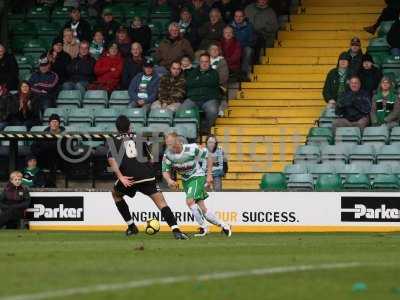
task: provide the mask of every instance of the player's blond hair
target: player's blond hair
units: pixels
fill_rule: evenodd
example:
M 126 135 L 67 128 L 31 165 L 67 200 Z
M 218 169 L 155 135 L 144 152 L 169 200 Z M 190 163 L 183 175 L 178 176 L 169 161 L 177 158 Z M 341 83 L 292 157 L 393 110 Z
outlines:
M 11 172 L 9 177 L 10 179 L 10 180 L 17 176 L 23 177 L 22 176 L 24 175 L 19 171 L 15 171 Z

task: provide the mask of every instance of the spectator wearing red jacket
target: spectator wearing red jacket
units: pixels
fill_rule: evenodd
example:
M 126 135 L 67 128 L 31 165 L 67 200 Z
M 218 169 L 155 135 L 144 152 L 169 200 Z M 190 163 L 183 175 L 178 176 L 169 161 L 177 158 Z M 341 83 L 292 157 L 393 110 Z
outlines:
M 234 32 L 232 27 L 226 25 L 223 32 L 223 37 L 221 41 L 221 47 L 223 55 L 227 61 L 230 73 L 239 73 L 241 66 L 241 47 L 239 43 L 234 36 Z
M 96 63 L 94 69 L 97 80 L 95 84 L 97 89 L 103 89 L 111 92 L 119 87 L 122 75 L 123 65 L 123 59 L 118 49 L 118 45 L 115 43 L 111 43 L 107 50 L 99 59 Z

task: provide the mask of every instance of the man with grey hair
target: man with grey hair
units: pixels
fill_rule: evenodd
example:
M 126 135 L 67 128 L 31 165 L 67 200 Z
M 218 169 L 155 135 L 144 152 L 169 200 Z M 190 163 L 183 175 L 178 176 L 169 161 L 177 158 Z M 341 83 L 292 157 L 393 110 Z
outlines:
M 161 42 L 159 46 L 156 50 L 155 56 L 157 61 L 159 65 L 164 67 L 168 69 L 172 62 L 180 60 L 183 56 L 189 56 L 192 60 L 194 56 L 192 47 L 189 41 L 181 36 L 179 24 L 174 22 L 169 25 L 168 36 Z
M 199 48 L 201 50 L 207 50 L 210 45 L 217 43 L 221 40 L 223 34 L 223 30 L 225 26 L 225 24 L 222 18 L 221 13 L 216 7 L 210 11 L 209 16 L 209 22 L 205 23 L 199 30 L 199 34 L 201 42 Z

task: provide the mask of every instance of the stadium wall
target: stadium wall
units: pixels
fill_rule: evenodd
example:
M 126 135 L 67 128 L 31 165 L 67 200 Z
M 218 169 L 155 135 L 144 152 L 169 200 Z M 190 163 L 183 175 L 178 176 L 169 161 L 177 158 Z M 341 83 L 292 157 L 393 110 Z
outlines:
M 398 193 L 293 193 L 229 192 L 210 193 L 210 197 L 207 201 L 207 205 L 215 212 L 218 217 L 231 224 L 234 232 L 379 232 L 400 231 L 400 197 Z M 32 205 L 27 215 L 30 219 L 30 230 L 63 230 L 86 231 L 121 231 L 127 228 L 114 204 L 111 193 L 107 192 L 32 192 Z M 171 208 L 175 213 L 181 228 L 186 231 L 194 231 L 198 227 L 186 206 L 184 193 L 164 193 L 165 197 Z M 134 200 L 127 199 L 136 223 L 142 228 L 147 219 L 154 218 L 160 219 L 160 213 L 150 199 L 139 193 Z M 161 222 L 163 232 L 169 230 L 165 222 Z M 215 226 L 211 231 L 218 231 Z

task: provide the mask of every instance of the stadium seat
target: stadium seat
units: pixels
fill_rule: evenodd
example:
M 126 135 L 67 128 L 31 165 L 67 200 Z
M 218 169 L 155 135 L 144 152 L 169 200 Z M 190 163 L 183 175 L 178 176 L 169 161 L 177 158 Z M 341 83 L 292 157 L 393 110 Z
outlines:
M 314 187 L 314 183 L 313 176 L 310 174 L 292 174 L 289 178 L 287 186 L 289 191 L 313 191 Z
M 95 148 L 96 148 L 104 144 L 104 141 L 95 141 L 91 140 L 89 141 L 82 141 L 82 144 L 88 147 Z M 96 132 L 94 133 L 101 132 L 103 128 L 95 126 L 97 127 L 88 127 L 84 128 L 83 132 L 91 133 Z
M 48 44 L 46 45 L 51 45 L 54 38 L 55 37 L 58 35 L 59 28 L 58 24 L 45 22 L 47 23 L 42 23 L 38 22 L 40 23 L 37 26 L 37 32 L 38 32 L 37 36 L 42 40 Z
M 136 15 L 144 19 L 146 19 L 148 18 L 149 10 L 147 7 L 142 7 L 135 5 L 134 6 L 130 5 L 130 6 L 126 8 L 124 12 L 126 21 L 127 21 L 128 25 Z
M 25 42 L 22 50 L 25 55 L 36 55 L 36 57 L 40 56 L 41 55 L 45 52 L 46 52 L 46 46 L 44 42 L 40 39 L 29 39 L 25 41 Z
M 50 14 L 49 9 L 47 6 L 37 6 L 35 7 L 34 7 L 28 12 L 26 17 L 27 19 L 32 21 L 43 20 L 49 21 Z
M 106 123 L 102 124 L 96 125 L 96 128 L 100 130 L 100 132 L 116 132 L 116 129 L 115 124 L 107 124 Z
M 174 126 L 178 128 L 184 128 L 186 131 L 186 137 L 190 139 L 196 139 L 198 135 L 199 119 L 199 113 L 197 109 L 183 109 L 179 110 L 179 108 L 175 114 L 174 122 Z
M 319 119 L 319 126 L 322 127 L 332 127 L 332 124 L 333 122 L 337 117 L 335 113 L 335 110 L 330 108 L 328 108 L 324 110 Z
M 304 145 L 306 146 L 301 146 L 297 148 L 294 158 L 294 163 L 297 164 L 314 164 L 319 162 L 320 160 L 320 151 L 319 147 L 315 146 Z
M 315 185 L 315 190 L 319 192 L 338 192 L 342 190 L 343 189 L 342 180 L 339 174 L 323 174 L 318 177 L 318 178 Z
M 171 12 L 172 14 L 170 7 L 167 5 L 163 5 L 154 9 L 151 14 L 151 18 L 152 20 L 156 19 L 160 19 L 171 20 Z
M 35 23 L 29 22 L 22 22 L 14 25 L 11 29 L 11 33 L 13 38 L 17 37 L 34 38 L 38 33 L 37 27 L 36 27 Z
M 122 113 L 127 116 L 129 120 L 133 123 L 133 129 L 135 132 L 146 125 L 146 113 L 144 109 L 142 108 L 127 108 L 129 109 L 124 109 L 123 108 Z
M 22 53 L 27 37 L 19 36 L 15 36 L 17 37 L 12 38 L 11 43 L 11 47 L 14 53 Z
M 77 108 L 81 106 L 82 100 L 81 92 L 78 90 L 63 90 L 59 92 L 59 93 L 56 100 L 57 106 L 57 107 L 72 108 Z
M 379 191 L 388 191 L 399 190 L 400 186 L 399 179 L 396 175 L 390 174 L 380 174 L 374 179 L 373 184 L 372 186 L 374 190 Z
M 27 69 L 21 69 L 23 70 L 19 70 L 19 78 L 22 82 L 22 80 L 28 81 L 30 78 L 32 74 L 31 70 Z
M 34 64 L 31 57 L 30 56 L 20 55 L 15 55 L 16 60 L 18 65 L 18 69 L 21 71 L 22 70 L 29 70 L 29 72 L 31 72 L 33 68 Z
M 169 133 L 173 133 L 173 132 L 177 134 L 182 137 L 187 138 L 188 136 L 188 131 L 186 127 L 171 127 L 164 133 L 168 134 Z
M 378 37 L 382 38 L 386 37 L 387 33 L 390 31 L 392 24 L 393 26 L 394 21 L 384 21 L 382 22 L 381 22 L 379 27 L 377 31 L 378 35 Z
M 107 124 L 111 126 L 114 125 L 116 120 L 119 115 L 119 111 L 115 109 L 110 108 L 108 109 L 98 109 L 94 110 L 94 115 L 95 125 L 97 126 L 103 124 Z
M 352 164 L 346 164 L 341 168 L 336 170 L 336 173 L 341 174 L 339 175 L 343 178 L 345 178 L 351 175 L 355 175 L 364 173 L 366 166 L 362 165 Z
M 64 25 L 69 18 L 70 16 L 70 8 L 68 7 L 62 6 L 58 6 L 57 8 L 56 6 L 52 13 L 51 18 L 52 22 L 55 22 L 61 24 L 59 25 Z
M 40 125 L 42 126 L 33 126 L 30 130 L 30 132 L 42 132 L 49 126 L 45 125 Z
M 345 190 L 359 191 L 362 190 L 369 190 L 371 189 L 371 185 L 368 176 L 365 174 L 357 174 L 353 175 L 349 175 L 344 182 L 343 186 Z
M 56 114 L 60 116 L 61 122 L 62 123 L 66 124 L 67 122 L 68 109 L 61 107 L 59 108 L 48 108 L 44 111 L 43 118 L 43 123 L 47 123 L 46 124 L 49 122 L 49 118 L 52 114 Z
M 152 109 L 149 114 L 148 122 L 148 126 L 152 128 L 160 130 L 163 132 L 167 130 L 171 125 L 172 127 L 173 114 L 170 110 L 166 109 Z
M 387 56 L 382 63 L 382 68 L 387 69 L 400 69 L 400 57 L 398 56 Z
M 307 145 L 323 145 L 332 144 L 334 139 L 333 138 L 333 134 L 331 129 L 329 128 L 319 127 L 315 127 L 310 129 L 307 139 Z
M 376 154 L 377 162 L 378 163 L 389 163 L 393 165 L 391 166 L 399 166 L 400 162 L 400 145 L 398 144 L 395 144 L 391 145 L 385 145 L 380 148 L 379 149 Z
M 24 126 L 6 126 L 3 131 L 6 132 L 12 133 L 13 132 L 26 132 L 27 130 L 28 129 Z M 18 150 L 20 150 L 20 146 L 21 147 L 25 146 L 25 142 L 23 141 L 18 141 Z M 9 141 L 2 141 L 1 144 L 3 146 L 9 146 Z
M 379 37 L 377 38 L 373 38 L 371 39 L 367 48 L 367 52 L 369 53 L 380 52 L 387 52 L 390 50 L 390 46 L 387 41 L 386 38 L 387 37 Z
M 308 173 L 312 174 L 315 181 L 316 180 L 317 180 L 321 174 L 322 175 L 335 174 L 336 172 L 336 170 L 333 164 L 329 163 L 324 163 L 322 164 L 316 164 L 308 166 Z
M 301 174 L 308 173 L 308 169 L 306 165 L 300 164 L 291 164 L 286 166 L 285 165 L 284 174 L 285 174 L 287 179 L 289 179 L 290 175 L 295 174 Z
M 387 143 L 389 136 L 389 131 L 387 127 L 385 126 L 381 126 L 377 127 L 368 127 L 364 129 L 362 139 L 362 143 L 365 144 L 371 145 L 375 147 L 375 149 L 379 149 L 382 146 Z
M 112 108 L 127 108 L 129 103 L 130 99 L 128 92 L 129 91 L 113 91 L 110 97 L 109 103 L 109 107 Z
M 366 167 L 365 172 L 369 177 L 371 181 L 375 181 L 373 180 L 379 175 L 392 174 L 392 168 L 390 164 L 386 163 L 381 163 L 379 164 L 372 164 Z
M 357 164 L 365 166 L 375 162 L 375 148 L 371 145 L 366 144 L 368 145 L 356 145 L 351 147 L 350 149 L 349 162 L 352 164 Z
M 343 143 L 355 144 L 359 144 L 361 139 L 361 133 L 360 128 L 356 127 L 340 127 L 336 129 L 335 140 L 336 144 Z
M 92 109 L 84 108 L 75 108 L 77 109 L 72 109 L 69 111 L 68 118 L 68 124 L 71 125 L 76 124 L 85 125 L 91 126 L 93 122 L 93 111 Z
M 391 144 L 400 144 L 400 128 L 398 125 L 397 127 L 393 127 L 391 131 L 390 138 L 390 140 L 389 138 Z
M 105 108 L 107 105 L 108 100 L 108 96 L 107 91 L 101 90 L 90 90 L 85 93 L 83 100 L 83 107 L 88 108 Z
M 261 190 L 270 192 L 273 191 L 285 191 L 287 188 L 287 184 L 285 176 L 283 173 L 268 173 L 264 174 L 261 180 L 260 187 Z

